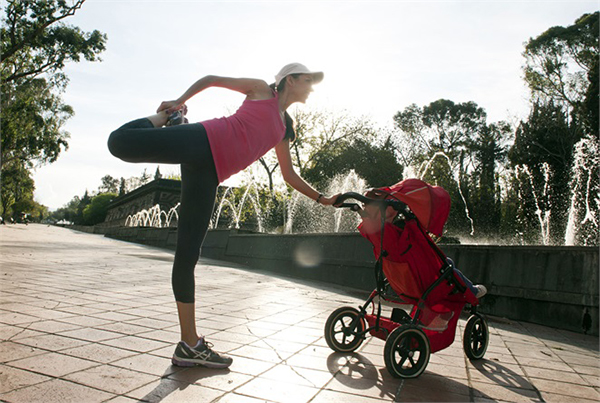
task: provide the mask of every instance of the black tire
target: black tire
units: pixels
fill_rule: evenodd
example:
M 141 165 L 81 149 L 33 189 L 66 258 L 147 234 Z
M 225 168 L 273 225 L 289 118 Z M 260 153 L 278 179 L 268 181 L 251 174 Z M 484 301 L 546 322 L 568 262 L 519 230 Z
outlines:
M 329 347 L 334 351 L 343 353 L 355 351 L 362 343 L 364 339 L 364 335 L 356 335 L 365 330 L 365 319 L 360 314 L 358 310 L 352 307 L 341 307 L 334 311 L 329 317 L 326 322 L 324 331 L 325 339 Z
M 404 325 L 395 329 L 388 337 L 385 344 L 384 353 L 384 360 L 388 371 L 394 378 L 416 378 L 424 371 L 429 361 L 430 355 L 430 347 L 428 338 L 422 330 L 412 325 Z
M 489 333 L 487 324 L 484 317 L 479 314 L 473 314 L 468 320 L 464 330 L 463 339 L 463 346 L 465 353 L 470 360 L 479 360 L 485 355 L 489 342 Z

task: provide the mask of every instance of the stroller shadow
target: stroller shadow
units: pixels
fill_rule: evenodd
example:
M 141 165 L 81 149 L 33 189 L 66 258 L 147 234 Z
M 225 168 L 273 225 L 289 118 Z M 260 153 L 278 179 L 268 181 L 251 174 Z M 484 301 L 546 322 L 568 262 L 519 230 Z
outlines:
M 139 399 L 139 402 L 150 403 L 158 403 L 174 392 L 180 390 L 184 390 L 191 385 L 202 379 L 205 379 L 213 376 L 226 375 L 231 371 L 229 369 L 223 370 L 224 369 L 215 370 L 203 367 L 198 367 L 182 368 L 171 366 L 165 370 L 163 375 L 160 379 L 160 383 L 155 386 L 153 390 L 149 392 L 143 397 Z
M 476 368 L 479 373 L 483 375 L 497 385 L 503 387 L 509 387 L 515 390 L 529 390 L 527 391 L 535 390 L 535 388 L 529 381 L 513 371 L 497 362 L 484 359 L 479 361 L 472 361 L 471 365 Z
M 373 388 L 377 388 L 379 397 L 394 400 L 396 392 L 400 382 L 396 379 L 391 377 L 385 369 L 378 370 L 376 366 L 366 357 L 358 353 L 350 353 L 346 354 L 340 353 L 331 353 L 327 359 L 327 366 L 328 370 L 334 377 L 338 381 L 343 385 L 352 389 L 359 390 L 367 390 Z

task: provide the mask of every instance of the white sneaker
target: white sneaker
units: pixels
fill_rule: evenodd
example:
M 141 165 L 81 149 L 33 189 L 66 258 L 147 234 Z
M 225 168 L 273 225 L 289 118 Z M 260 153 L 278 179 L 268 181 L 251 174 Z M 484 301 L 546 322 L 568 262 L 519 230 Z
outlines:
M 473 286 L 477 289 L 476 298 L 480 299 L 481 298 L 487 293 L 487 288 L 483 285 L 475 285 Z

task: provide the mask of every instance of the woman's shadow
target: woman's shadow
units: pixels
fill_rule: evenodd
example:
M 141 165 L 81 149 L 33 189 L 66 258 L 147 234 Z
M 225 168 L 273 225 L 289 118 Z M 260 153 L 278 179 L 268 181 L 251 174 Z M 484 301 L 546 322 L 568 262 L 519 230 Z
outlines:
M 200 380 L 215 376 L 221 376 L 229 374 L 230 369 L 219 369 L 217 370 L 199 366 L 187 368 L 169 366 L 161 377 L 160 382 L 153 390 L 149 392 L 138 401 L 148 403 L 158 403 L 174 392 L 179 390 L 183 390 L 199 381 Z

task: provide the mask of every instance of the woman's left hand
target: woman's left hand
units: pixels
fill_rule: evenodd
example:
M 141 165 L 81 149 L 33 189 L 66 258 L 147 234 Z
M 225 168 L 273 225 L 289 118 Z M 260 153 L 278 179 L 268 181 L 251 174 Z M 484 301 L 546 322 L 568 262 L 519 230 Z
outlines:
M 166 110 L 167 114 L 170 114 L 177 110 L 181 109 L 185 109 L 186 113 L 187 112 L 187 108 L 185 104 L 182 104 L 175 100 L 176 101 L 163 101 L 160 105 L 157 110 L 157 113 L 161 113 L 159 112 Z
M 339 193 L 335 195 L 330 197 L 328 197 L 324 196 L 319 199 L 319 203 L 325 205 L 333 205 L 337 199 L 340 195 Z

